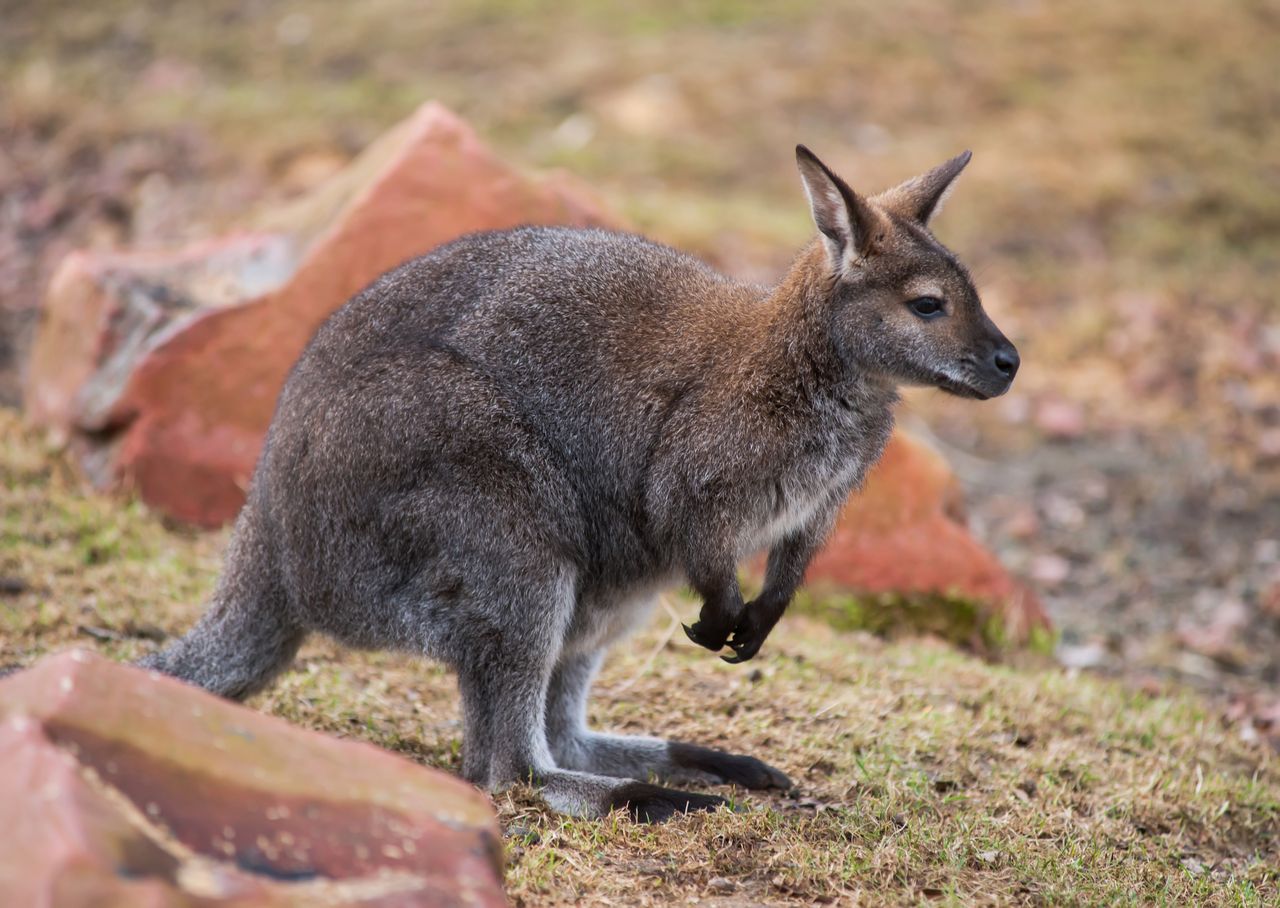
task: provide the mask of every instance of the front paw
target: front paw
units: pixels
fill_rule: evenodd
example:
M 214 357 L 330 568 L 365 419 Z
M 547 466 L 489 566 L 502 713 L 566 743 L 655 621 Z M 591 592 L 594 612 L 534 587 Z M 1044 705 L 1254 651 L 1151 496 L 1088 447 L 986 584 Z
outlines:
M 751 659 L 758 653 L 772 629 L 772 623 L 762 624 L 753 619 L 753 613 L 749 611 L 734 630 L 732 637 L 726 643 L 733 651 L 733 656 L 721 656 L 724 661 L 734 664 L 742 663 Z
M 714 652 L 724 648 L 731 632 L 731 628 L 700 619 L 692 625 L 682 625 L 686 634 L 691 641 Z
M 767 635 L 748 630 L 740 630 L 734 633 L 732 640 L 727 641 L 727 645 L 735 652 L 732 656 L 721 656 L 723 660 L 734 665 L 750 660 L 759 652 Z

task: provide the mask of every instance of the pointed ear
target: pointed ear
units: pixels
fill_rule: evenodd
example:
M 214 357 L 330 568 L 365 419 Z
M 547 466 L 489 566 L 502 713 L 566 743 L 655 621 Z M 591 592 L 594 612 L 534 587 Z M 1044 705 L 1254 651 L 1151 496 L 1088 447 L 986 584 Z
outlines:
M 925 173 L 880 194 L 875 197 L 875 202 L 895 214 L 912 219 L 925 226 L 939 213 L 956 179 L 971 159 L 971 151 L 966 151 Z
M 832 267 L 839 273 L 854 265 L 861 259 L 873 254 L 883 233 L 882 216 L 825 165 L 805 146 L 799 144 L 796 148 L 797 163 L 809 201 L 815 223 L 825 242 Z

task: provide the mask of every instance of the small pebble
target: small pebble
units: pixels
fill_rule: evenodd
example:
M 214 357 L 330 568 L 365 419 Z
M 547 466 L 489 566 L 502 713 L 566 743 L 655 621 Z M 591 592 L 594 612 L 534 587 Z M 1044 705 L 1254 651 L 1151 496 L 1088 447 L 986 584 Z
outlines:
M 712 877 L 707 884 L 707 888 L 715 892 L 726 893 L 734 891 L 737 887 L 736 883 L 732 880 L 724 877 Z
M 535 831 L 526 827 L 520 826 L 511 826 L 506 829 L 505 835 L 508 839 L 520 840 L 523 844 L 530 845 L 536 844 L 540 842 L 540 835 Z

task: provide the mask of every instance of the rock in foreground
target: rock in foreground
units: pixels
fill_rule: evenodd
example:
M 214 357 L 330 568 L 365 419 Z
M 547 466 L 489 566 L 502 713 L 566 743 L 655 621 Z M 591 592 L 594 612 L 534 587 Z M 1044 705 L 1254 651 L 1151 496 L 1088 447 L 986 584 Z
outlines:
M 30 906 L 381 906 L 502 906 L 500 831 L 486 797 L 446 773 L 423 768 L 368 744 L 340 741 L 249 710 L 177 682 L 80 652 L 49 656 L 31 669 L 0 682 L 0 819 L 7 844 L 0 852 L 0 904 Z

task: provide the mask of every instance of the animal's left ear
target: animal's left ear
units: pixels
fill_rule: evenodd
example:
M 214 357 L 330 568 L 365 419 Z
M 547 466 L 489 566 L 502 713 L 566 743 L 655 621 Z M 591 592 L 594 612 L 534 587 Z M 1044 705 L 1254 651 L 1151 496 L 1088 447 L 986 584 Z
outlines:
M 922 175 L 915 177 L 873 198 L 882 208 L 925 225 L 939 212 L 956 179 L 971 159 L 971 152 L 967 150 Z

